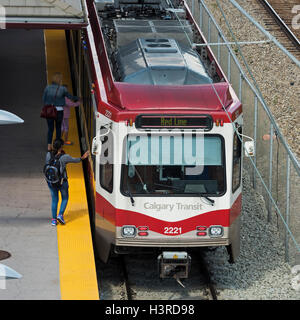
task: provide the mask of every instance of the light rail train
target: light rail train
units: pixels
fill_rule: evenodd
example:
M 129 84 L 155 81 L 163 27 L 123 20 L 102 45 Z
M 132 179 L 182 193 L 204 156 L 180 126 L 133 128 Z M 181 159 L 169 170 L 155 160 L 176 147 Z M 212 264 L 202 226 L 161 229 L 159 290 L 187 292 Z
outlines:
M 148 249 L 157 251 L 160 277 L 187 278 L 191 262 L 189 250 L 202 247 L 226 246 L 232 263 L 239 256 L 242 195 L 242 144 L 238 135 L 242 135 L 243 121 L 242 105 L 214 56 L 201 31 L 195 22 L 185 2 L 174 0 L 88 0 L 87 5 L 90 25 L 82 31 L 72 30 L 67 32 L 74 84 L 84 101 L 79 113 L 82 148 L 92 148 L 93 157 L 87 166 L 88 191 L 97 250 L 102 260 L 107 261 L 111 252 L 119 254 L 139 252 Z

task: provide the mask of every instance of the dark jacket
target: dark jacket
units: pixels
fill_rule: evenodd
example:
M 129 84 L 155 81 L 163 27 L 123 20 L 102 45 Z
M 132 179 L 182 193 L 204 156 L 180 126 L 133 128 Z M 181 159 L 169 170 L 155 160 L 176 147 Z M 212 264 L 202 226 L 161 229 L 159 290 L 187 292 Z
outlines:
M 52 85 L 47 85 L 47 86 L 44 91 L 43 96 L 43 101 L 44 105 L 47 105 L 52 104 L 55 106 L 59 106 L 63 107 L 65 104 L 65 97 L 67 97 L 72 100 L 76 101 L 79 100 L 78 97 L 71 95 L 64 86 L 60 86 L 55 83 L 50 84 Z M 56 94 L 56 90 L 57 90 L 57 94 Z M 56 96 L 56 98 L 55 99 L 55 94 Z

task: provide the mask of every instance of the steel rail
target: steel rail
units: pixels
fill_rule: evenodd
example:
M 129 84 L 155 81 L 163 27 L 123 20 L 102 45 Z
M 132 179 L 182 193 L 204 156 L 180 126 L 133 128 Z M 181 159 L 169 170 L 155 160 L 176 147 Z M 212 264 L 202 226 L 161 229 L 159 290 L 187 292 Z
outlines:
M 285 48 L 279 41 L 261 26 L 258 22 L 254 20 L 250 14 L 245 10 L 234 0 L 229 0 L 233 6 L 237 8 L 244 16 L 248 18 L 249 21 L 253 24 L 267 37 L 273 41 L 278 48 L 282 51 L 299 67 L 300 67 L 300 61 Z M 202 1 L 204 0 L 200 0 L 198 1 Z
M 128 275 L 126 264 L 124 256 L 119 255 L 119 261 L 121 266 L 124 280 L 124 287 L 125 285 L 127 299 L 125 300 L 133 300 L 132 292 L 130 286 Z
M 267 10 L 269 13 L 274 19 L 279 26 L 285 33 L 290 40 L 291 40 L 298 50 L 300 50 L 300 42 L 296 36 L 286 24 L 278 14 L 267 0 L 258 0 Z
M 296 157 L 290 149 L 279 129 L 277 124 L 270 110 L 266 104 L 257 84 L 247 63 L 242 53 L 241 55 L 249 73 L 250 73 L 251 77 L 255 84 L 255 86 L 249 81 L 241 67 L 239 62 L 236 57 L 233 53 L 232 49 L 228 44 L 228 49 L 245 80 L 246 80 L 249 86 L 255 94 L 255 96 L 259 99 L 273 126 L 277 133 L 278 138 L 280 139 L 284 147 L 287 152 L 289 159 L 293 162 L 294 168 L 300 177 L 300 165 Z M 256 165 L 250 157 L 250 160 L 258 176 L 274 206 L 289 234 L 299 252 L 300 252 L 300 247 L 293 235 L 282 215 L 281 212 L 272 196 L 272 195 L 265 183 Z M 277 45 L 281 50 L 286 51 L 284 47 L 277 43 L 273 37 L 261 26 L 242 8 L 233 0 L 229 0 L 234 6 L 265 34 L 269 36 Z M 203 0 L 199 0 L 214 23 L 222 38 L 226 41 L 226 39 L 217 23 L 206 6 Z M 224 14 L 224 12 L 221 8 L 217 0 L 218 5 L 220 9 L 230 31 L 239 48 L 239 46 Z M 211 84 L 221 104 L 223 104 L 216 90 L 213 84 Z M 226 109 L 223 105 L 223 108 L 227 114 L 228 117 L 230 118 Z M 295 60 L 299 66 L 300 66 L 300 61 Z M 233 128 L 238 135 L 238 133 L 235 127 Z M 291 56 L 295 59 L 297 58 Z
M 211 276 L 204 258 L 202 253 L 200 252 L 198 256 L 197 257 L 199 260 L 201 272 L 204 276 L 206 281 L 206 284 L 210 292 L 213 301 L 214 300 L 218 300 L 217 295 L 217 291 L 211 279 Z
M 293 164 L 294 168 L 300 177 L 300 163 L 293 152 L 292 152 L 278 126 L 278 125 L 265 101 L 259 88 L 257 84 L 253 85 L 249 80 L 242 68 L 238 59 L 234 54 L 230 45 L 227 45 L 228 49 L 236 64 L 238 66 L 242 76 L 255 94 L 259 100 L 267 114 L 277 133 L 278 137 L 281 141 L 283 145 Z M 258 23 L 234 0 L 228 0 L 245 16 L 263 33 L 272 41 L 300 68 L 300 61 L 297 59 L 287 50 L 268 32 Z M 226 38 L 224 37 L 221 29 L 205 4 L 204 0 L 199 0 L 206 11 L 210 16 L 220 35 L 222 35 L 224 42 L 227 42 Z M 247 68 L 248 72 L 252 74 L 251 69 Z M 252 75 L 253 82 L 256 83 L 255 79 Z M 239 46 L 237 41 L 234 42 Z M 247 66 L 247 61 L 245 65 Z M 219 101 L 221 101 L 219 97 Z M 245 64 L 245 58 L 244 61 Z

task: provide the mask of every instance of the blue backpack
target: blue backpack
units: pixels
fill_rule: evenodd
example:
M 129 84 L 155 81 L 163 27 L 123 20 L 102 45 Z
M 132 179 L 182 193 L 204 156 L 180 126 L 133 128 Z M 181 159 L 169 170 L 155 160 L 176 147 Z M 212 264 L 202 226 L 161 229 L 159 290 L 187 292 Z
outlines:
M 62 184 L 63 180 L 63 178 L 62 174 L 60 170 L 61 164 L 59 160 L 62 154 L 61 154 L 57 157 L 50 153 L 51 154 L 51 158 L 48 164 L 45 165 L 43 170 L 45 177 L 46 181 L 50 183 L 53 187 L 60 188 Z

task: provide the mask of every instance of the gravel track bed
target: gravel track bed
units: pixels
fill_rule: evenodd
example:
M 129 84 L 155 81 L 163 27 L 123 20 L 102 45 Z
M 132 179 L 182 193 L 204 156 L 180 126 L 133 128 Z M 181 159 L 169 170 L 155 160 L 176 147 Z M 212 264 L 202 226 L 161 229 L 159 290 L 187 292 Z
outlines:
M 193 262 L 191 271 L 188 279 L 182 279 L 185 288 L 179 285 L 175 279 L 160 279 L 157 264 L 157 256 L 154 252 L 152 255 L 148 254 L 140 254 L 135 256 L 131 255 L 125 258 L 129 281 L 132 294 L 134 300 L 209 300 L 209 293 L 202 275 L 199 271 L 199 267 L 197 261 Z M 112 258 L 107 265 L 97 261 L 97 269 L 99 284 L 100 298 L 106 300 L 122 300 L 126 299 L 125 290 L 121 268 L 116 258 Z
M 289 264 L 284 261 L 284 246 L 277 225 L 276 218 L 271 223 L 267 223 L 267 214 L 263 197 L 256 192 L 251 186 L 249 177 L 244 171 L 243 184 L 243 200 L 241 230 L 241 250 L 239 258 L 235 264 L 229 264 L 227 261 L 227 253 L 225 249 L 221 247 L 212 252 L 207 252 L 206 257 L 213 279 L 216 283 L 220 293 L 219 300 L 300 300 L 300 291 L 293 290 L 292 283 L 293 276 Z
M 186 288 L 181 287 L 176 281 L 175 279 L 160 279 L 158 271 L 156 255 L 155 254 L 151 256 L 144 255 L 126 258 L 129 279 L 134 295 L 134 299 L 139 300 L 188 300 L 186 299 L 195 300 L 209 300 L 207 285 L 206 287 L 203 276 L 199 270 L 200 266 L 192 254 L 192 267 L 188 279 L 182 279 L 182 282 Z
M 264 44 L 246 45 L 241 45 L 242 53 L 246 60 L 265 100 L 273 115 L 280 129 L 291 149 L 299 160 L 300 158 L 300 127 L 299 123 L 300 117 L 300 110 L 299 106 L 300 98 L 300 70 L 274 43 L 265 43 Z M 227 0 L 223 0 L 219 2 L 233 31 L 235 36 L 238 41 L 253 41 L 266 40 L 265 36 Z M 219 8 L 215 0 L 204 1 L 211 12 L 225 35 L 228 41 L 234 40 L 230 33 Z M 252 0 L 237 0 L 240 6 L 244 8 L 252 17 L 264 27 L 263 12 L 257 2 Z M 250 81 L 252 81 L 248 73 L 240 55 L 234 45 L 233 48 Z M 199 8 L 196 4 L 195 16 Z

